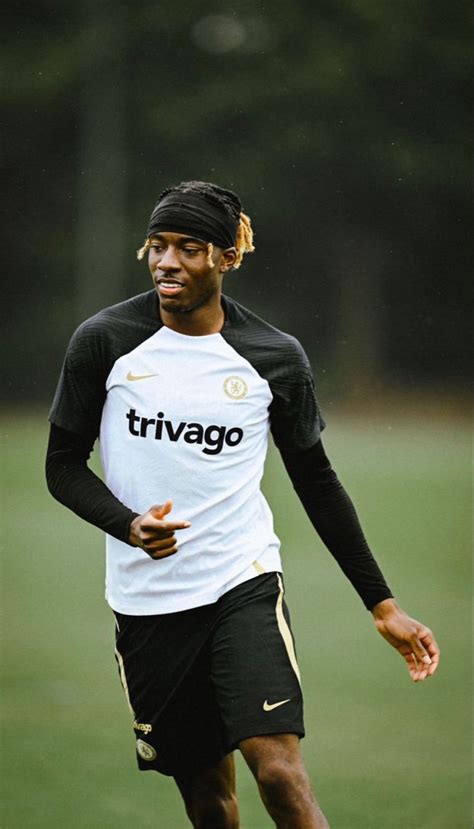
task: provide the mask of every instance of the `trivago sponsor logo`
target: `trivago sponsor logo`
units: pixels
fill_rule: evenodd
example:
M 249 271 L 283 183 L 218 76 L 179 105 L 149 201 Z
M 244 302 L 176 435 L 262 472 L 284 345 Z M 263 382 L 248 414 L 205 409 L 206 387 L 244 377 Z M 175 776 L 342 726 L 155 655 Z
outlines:
M 211 424 L 207 426 L 196 422 L 180 422 L 176 424 L 166 418 L 164 412 L 158 412 L 154 418 L 142 417 L 135 409 L 131 408 L 126 414 L 130 434 L 136 437 L 149 438 L 160 441 L 166 439 L 172 442 L 177 442 L 182 439 L 186 443 L 204 447 L 200 450 L 207 455 L 218 455 L 225 446 L 232 448 L 240 444 L 244 435 L 243 429 L 237 427 L 229 428 L 222 425 Z

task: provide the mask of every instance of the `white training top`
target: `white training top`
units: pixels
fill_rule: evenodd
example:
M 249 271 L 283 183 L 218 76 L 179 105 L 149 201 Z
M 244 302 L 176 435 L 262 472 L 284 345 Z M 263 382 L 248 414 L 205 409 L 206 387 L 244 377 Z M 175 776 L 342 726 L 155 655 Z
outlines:
M 300 451 L 317 442 L 323 424 L 317 405 L 309 363 L 299 343 L 225 296 L 222 300 L 227 319 L 221 333 L 196 337 L 179 334 L 162 325 L 154 290 L 103 311 L 80 326 L 71 339 L 50 417 L 53 423 L 72 432 L 100 438 L 100 451 L 107 486 L 122 503 L 138 514 L 169 499 L 174 503 L 168 520 L 189 520 L 191 527 L 177 531 L 178 553 L 156 561 L 141 549 L 107 535 L 106 598 L 113 609 L 123 614 L 144 615 L 174 612 L 214 602 L 229 589 L 265 571 L 281 571 L 280 544 L 274 532 L 272 514 L 260 489 L 270 429 L 278 446 Z
M 144 551 L 107 536 L 107 599 L 114 609 L 131 615 L 179 610 L 214 602 L 231 587 L 257 574 L 259 567 L 280 571 L 279 542 L 274 533 L 271 512 L 260 489 L 268 442 L 269 423 L 268 410 L 272 397 L 268 382 L 218 334 L 196 337 L 183 335 L 165 327 L 115 363 L 106 382 L 107 396 L 103 411 L 100 434 L 101 456 L 107 484 L 120 500 L 139 514 L 171 498 L 174 508 L 169 517 L 191 521 L 192 527 L 177 531 L 178 553 L 160 561 L 152 560 Z

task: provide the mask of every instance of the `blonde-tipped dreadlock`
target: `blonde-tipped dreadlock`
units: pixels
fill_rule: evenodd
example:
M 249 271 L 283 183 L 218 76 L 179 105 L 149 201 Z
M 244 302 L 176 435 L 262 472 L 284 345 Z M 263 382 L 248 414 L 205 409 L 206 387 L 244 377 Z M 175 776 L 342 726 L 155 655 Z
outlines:
M 214 250 L 214 246 L 212 242 L 208 242 L 207 245 L 207 263 L 210 268 L 214 267 L 213 254 Z
M 137 250 L 136 254 L 138 260 L 142 260 L 148 251 L 150 247 L 151 241 L 150 243 L 150 238 L 146 238 L 141 248 Z
M 245 213 L 240 212 L 240 219 L 237 231 L 236 240 L 236 245 L 237 257 L 234 266 L 235 270 L 239 268 L 245 253 L 252 253 L 255 249 L 253 242 L 253 232 L 250 219 Z

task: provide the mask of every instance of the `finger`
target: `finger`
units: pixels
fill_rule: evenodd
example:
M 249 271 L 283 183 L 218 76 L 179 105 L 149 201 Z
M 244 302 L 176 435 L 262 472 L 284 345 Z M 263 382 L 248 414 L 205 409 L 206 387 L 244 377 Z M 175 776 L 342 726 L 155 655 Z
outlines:
M 416 659 L 413 653 L 402 648 L 397 648 L 397 649 L 406 662 L 409 667 L 414 669 L 417 665 Z
M 417 660 L 422 663 L 426 666 L 431 664 L 431 658 L 428 652 L 420 639 L 417 634 L 413 634 L 410 639 L 410 643 L 414 654 Z
M 421 681 L 434 674 L 439 664 L 440 652 L 439 648 L 430 629 L 419 624 L 417 630 L 409 640 L 413 648 L 414 660 L 418 663 L 412 673 L 412 677 L 416 682 Z
M 431 656 L 437 655 L 439 658 L 440 649 L 431 631 L 429 631 L 420 635 L 420 639 L 427 650 Z
M 174 543 L 169 543 L 165 546 L 148 545 L 144 545 L 142 549 L 151 557 L 163 557 L 169 554 L 178 549 L 176 542 Z
M 154 560 L 158 560 L 169 557 L 170 556 L 176 554 L 178 550 L 176 546 L 168 550 L 162 551 L 157 551 L 149 554 Z
M 418 661 L 415 655 L 412 652 L 409 656 L 405 657 L 409 671 L 410 677 L 416 683 L 423 680 L 427 677 L 428 673 L 428 668 Z
M 178 529 L 184 529 L 191 526 L 190 522 L 186 521 L 163 521 L 159 519 L 155 519 L 150 516 L 149 518 L 142 521 L 140 525 L 140 529 L 144 535 L 146 534 L 156 536 L 158 535 L 163 538 L 168 536 L 166 534 L 173 533 Z
M 440 658 L 440 650 L 438 645 L 432 634 L 430 636 L 422 637 L 421 638 L 430 656 L 431 660 L 431 664 L 428 668 L 428 675 L 432 676 L 437 669 L 439 664 Z
M 167 500 L 163 505 L 154 505 L 150 510 L 154 517 L 159 518 L 157 519 L 162 519 L 168 514 L 172 511 L 173 505 L 171 500 Z
M 407 659 L 407 663 L 409 663 L 409 669 L 411 678 L 416 682 L 424 681 L 428 677 L 432 676 L 437 667 L 438 662 L 437 659 L 433 659 L 429 665 L 420 661 L 414 653 L 411 653 Z
M 439 665 L 440 660 L 440 656 L 439 651 L 438 653 L 431 657 L 431 664 L 428 668 L 428 675 L 431 676 L 434 674 L 437 669 Z
M 419 661 L 416 655 L 406 643 L 397 646 L 396 648 L 406 663 L 411 678 L 415 683 L 423 679 L 428 675 L 426 666 Z
M 144 546 L 146 547 L 147 551 L 153 551 L 164 550 L 168 549 L 177 545 L 177 541 L 176 536 L 172 535 L 166 539 L 156 538 L 152 538 L 149 540 L 144 542 Z
M 192 524 L 188 521 L 160 521 L 159 528 L 166 531 L 174 531 L 178 529 L 182 529 L 189 528 Z
M 399 648 L 399 651 L 406 662 L 409 673 L 412 680 L 416 681 L 416 677 L 418 669 L 418 663 L 416 657 L 413 652 L 405 651 Z
M 148 525 L 143 527 L 142 532 L 142 540 L 146 542 L 150 542 L 154 540 L 164 540 L 170 538 L 174 535 L 174 530 L 163 530 L 161 526 L 155 527 L 154 526 L 150 527 Z
M 428 666 L 418 660 L 415 654 L 412 654 L 413 658 L 414 669 L 411 671 L 411 675 L 412 679 L 416 682 L 423 681 L 428 675 Z

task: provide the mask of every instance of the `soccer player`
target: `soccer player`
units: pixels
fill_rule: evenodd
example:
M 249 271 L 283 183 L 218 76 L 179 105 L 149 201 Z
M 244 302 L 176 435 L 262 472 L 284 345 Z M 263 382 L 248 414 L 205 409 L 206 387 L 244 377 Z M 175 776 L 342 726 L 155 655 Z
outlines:
M 99 312 L 80 326 L 70 341 L 50 415 L 51 428 L 47 459 L 47 483 L 52 494 L 76 513 L 107 533 L 106 598 L 116 617 L 116 658 L 135 733 L 138 766 L 174 777 L 193 827 L 233 829 L 239 825 L 232 751 L 238 747 L 255 777 L 265 807 L 277 827 L 316 829 L 329 826 L 315 800 L 298 744 L 304 732 L 300 678 L 284 590 L 278 539 L 273 530 L 272 515 L 260 488 L 270 429 L 294 487 L 317 531 L 373 616 L 377 630 L 403 657 L 416 683 L 435 673 L 440 653 L 430 629 L 405 614 L 395 601 L 369 549 L 352 504 L 326 456 L 320 436 L 324 426 L 307 357 L 299 343 L 222 293 L 223 277 L 254 249 L 251 225 L 236 194 L 210 183 L 187 182 L 163 191 L 154 207 L 139 258 L 147 255 L 154 289 Z M 105 484 L 88 468 L 87 461 L 99 436 Z

